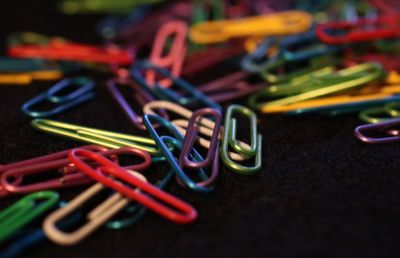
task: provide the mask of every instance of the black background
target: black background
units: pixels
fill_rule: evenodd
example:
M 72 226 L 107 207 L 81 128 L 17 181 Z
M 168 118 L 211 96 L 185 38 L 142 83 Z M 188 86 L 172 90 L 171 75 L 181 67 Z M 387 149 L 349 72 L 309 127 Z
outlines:
M 399 156 L 397 144 L 376 146 L 361 144 L 353 135 L 354 128 L 361 123 L 355 115 L 332 117 L 313 116 L 309 117 L 268 116 L 259 114 L 259 129 L 263 136 L 263 167 L 259 174 L 252 176 L 241 176 L 223 169 L 214 193 L 206 195 L 191 193 L 172 183 L 168 190 L 191 203 L 199 212 L 199 219 L 195 224 L 183 226 L 174 224 L 154 214 L 149 214 L 137 224 L 121 230 L 100 229 L 81 243 L 71 247 L 58 246 L 49 242 L 25 253 L 25 257 L 193 257 L 399 257 L 397 250 L 400 233 Z M 30 125 L 30 119 L 18 111 L 23 103 L 52 85 L 48 82 L 24 86 L 0 86 L 0 123 L 1 135 L 0 162 L 4 164 L 77 146 L 81 144 L 36 131 Z M 0 38 L 2 42 L 10 32 L 27 30 L 50 35 L 59 35 L 79 42 L 94 43 L 99 41 L 94 32 L 94 26 L 101 16 L 64 16 L 56 11 L 55 1 L 27 1 L 9 1 L 1 7 Z M 96 99 L 53 118 L 57 120 L 128 133 L 137 133 L 105 90 L 105 76 L 97 76 Z M 84 188 L 77 190 L 62 190 L 62 199 L 69 199 Z M 1 199 L 1 207 L 5 207 L 18 199 L 14 197 Z

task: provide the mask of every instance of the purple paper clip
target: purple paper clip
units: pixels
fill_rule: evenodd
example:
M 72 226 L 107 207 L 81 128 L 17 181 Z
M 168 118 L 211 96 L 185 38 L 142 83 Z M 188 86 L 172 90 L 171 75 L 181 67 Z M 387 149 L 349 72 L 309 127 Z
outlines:
M 128 87 L 134 91 L 132 96 L 142 108 L 146 104 L 152 101 L 157 100 L 154 97 L 145 91 L 138 85 L 135 82 L 128 79 L 118 78 L 110 79 L 107 83 L 107 88 L 113 97 L 124 112 L 127 116 L 131 123 L 138 129 L 143 130 L 147 130 L 143 123 L 143 118 L 136 113 L 128 102 L 124 97 L 120 90 L 118 89 L 117 84 L 123 85 L 124 87 Z M 167 119 L 168 119 L 168 115 L 166 111 L 162 109 L 159 110 L 159 115 Z
M 205 94 L 214 101 L 219 103 L 229 101 L 246 96 L 250 94 L 260 90 L 265 87 L 265 83 L 262 83 L 253 85 L 245 81 L 243 81 L 251 75 L 243 71 L 239 71 L 200 86 L 196 88 Z
M 400 141 L 400 135 L 399 137 L 400 131 L 392 127 L 400 128 L 400 117 L 395 119 L 390 119 L 390 120 L 378 123 L 362 125 L 355 128 L 354 133 L 357 138 L 361 141 L 372 144 L 387 143 L 397 142 Z M 371 137 L 363 134 L 367 132 L 379 132 L 392 136 L 384 137 Z
M 213 167 L 216 166 L 218 169 L 219 143 L 219 136 L 221 125 L 222 115 L 220 111 L 212 108 L 205 108 L 195 111 L 190 118 L 189 121 L 179 159 L 180 167 L 201 168 L 205 168 L 211 165 L 214 160 Z M 210 144 L 206 158 L 200 161 L 193 161 L 189 159 L 191 155 L 192 150 L 197 139 L 200 128 L 198 123 L 201 124 L 201 120 L 207 116 L 212 116 L 215 124 L 213 130 L 210 141 Z

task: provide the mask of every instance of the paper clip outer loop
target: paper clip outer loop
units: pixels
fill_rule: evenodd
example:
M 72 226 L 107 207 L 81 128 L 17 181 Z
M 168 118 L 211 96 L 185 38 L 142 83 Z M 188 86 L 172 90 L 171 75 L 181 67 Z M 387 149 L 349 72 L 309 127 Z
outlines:
M 230 105 L 227 110 L 225 115 L 224 130 L 224 136 L 222 141 L 221 154 L 222 159 L 226 166 L 235 172 L 242 174 L 248 175 L 253 174 L 260 170 L 262 161 L 262 134 L 257 134 L 256 123 L 256 114 L 251 110 L 246 107 L 238 105 Z M 232 116 L 235 112 L 239 112 L 248 117 L 250 121 L 251 131 L 251 148 L 243 147 L 240 143 L 236 138 L 236 119 L 232 118 Z M 228 155 L 228 150 L 229 146 L 231 147 L 241 154 L 250 155 L 255 157 L 255 162 L 254 166 L 248 166 L 242 165 L 230 159 Z
M 186 43 L 187 25 L 183 22 L 178 20 L 174 20 L 164 24 L 159 30 L 158 30 L 149 59 L 149 62 L 159 67 L 165 68 L 169 68 L 171 72 L 170 73 L 175 77 L 179 77 L 182 67 L 186 52 Z M 147 70 L 146 73 L 146 80 L 147 84 L 151 87 L 156 83 L 156 72 L 152 70 Z M 171 48 L 166 56 L 162 56 L 164 48 L 167 43 L 167 40 L 171 35 L 175 35 L 172 44 Z M 171 87 L 172 82 L 169 78 L 159 81 L 157 84 L 163 87 Z
M 218 173 L 218 171 L 212 171 L 212 174 L 209 178 L 203 170 L 203 168 L 199 168 L 199 177 L 204 181 L 200 182 L 196 182 L 189 178 L 179 164 L 178 160 L 168 148 L 169 145 L 173 145 L 175 149 L 176 148 L 182 149 L 182 142 L 184 141 L 184 137 L 180 134 L 176 127 L 170 122 L 157 115 L 150 115 L 146 114 L 144 117 L 144 122 L 151 137 L 155 140 L 164 156 L 175 172 L 177 177 L 189 188 L 194 191 L 207 193 L 214 189 L 209 185 L 214 181 L 209 179 L 211 178 L 216 179 L 215 173 Z M 168 130 L 174 137 L 165 138 L 168 136 L 160 136 L 157 132 L 152 124 L 151 119 L 164 128 Z M 196 161 L 202 161 L 204 160 L 198 152 L 194 148 L 192 149 L 193 157 Z M 168 141 L 168 145 L 167 144 L 164 140 Z
M 56 192 L 52 191 L 43 191 L 39 192 L 32 193 L 22 198 L 11 206 L 0 212 L 0 243 L 4 240 L 14 232 L 28 223 L 48 210 L 58 202 L 59 196 Z M 38 204 L 37 203 L 38 201 L 42 201 Z
M 148 183 L 144 182 L 138 178 L 130 174 L 116 164 L 93 152 L 81 149 L 75 149 L 68 153 L 69 159 L 75 164 L 78 169 L 94 179 L 139 203 L 140 203 L 164 217 L 174 222 L 184 224 L 193 222 L 197 216 L 197 212 L 193 207 L 181 200 L 167 193 Z M 95 170 L 94 170 L 79 158 L 79 156 L 96 161 L 98 163 L 102 165 Z M 141 192 L 138 192 L 109 178 L 104 174 L 108 174 L 129 184 L 138 188 Z M 164 205 L 156 201 L 154 197 L 164 202 Z M 173 206 L 175 210 L 169 208 Z M 167 203 L 170 207 L 165 206 Z M 147 193 L 145 194 L 140 193 L 142 192 Z
M 400 123 L 400 118 L 395 118 L 397 119 L 391 119 L 387 121 L 382 122 L 373 124 L 368 124 L 359 126 L 355 128 L 354 133 L 356 137 L 357 138 L 361 141 L 367 143 L 372 144 L 391 143 L 400 141 L 400 137 L 398 135 L 386 137 L 376 138 L 378 137 L 370 137 L 366 135 L 365 134 L 365 133 L 373 131 L 381 131 L 385 132 L 389 131 L 390 127 L 397 127 Z
M 137 63 L 132 67 L 131 72 L 132 75 L 138 83 L 139 83 L 148 91 L 152 93 L 156 96 L 161 99 L 169 100 L 180 104 L 184 106 L 194 106 L 191 104 L 201 104 L 207 107 L 211 107 L 220 110 L 222 109 L 221 106 L 213 101 L 200 91 L 195 88 L 188 82 L 179 77 L 174 77 L 166 70 L 156 66 L 146 61 L 142 61 Z M 153 87 L 151 87 L 146 83 L 145 79 L 140 72 L 144 69 L 151 69 L 165 77 L 170 78 L 173 82 L 173 86 L 177 87 L 181 90 L 185 91 L 190 97 L 185 97 L 169 88 L 164 88 L 157 84 Z
M 194 112 L 189 121 L 179 159 L 181 166 L 186 167 L 197 168 L 206 167 L 210 165 L 215 157 L 219 155 L 217 152 L 219 144 L 219 134 L 221 127 L 222 114 L 218 110 L 210 108 L 203 108 L 205 109 L 200 109 Z M 215 122 L 210 142 L 210 146 L 207 154 L 205 159 L 199 162 L 195 161 L 192 161 L 189 159 L 190 153 L 198 136 L 199 128 L 196 124 L 199 119 L 201 124 L 201 118 L 207 115 L 210 115 L 214 117 L 213 121 Z
M 56 84 L 45 92 L 40 94 L 23 104 L 21 108 L 22 112 L 27 115 L 31 117 L 47 117 L 58 114 L 81 103 L 86 101 L 94 97 L 94 93 L 92 91 L 94 83 L 89 79 L 82 77 L 77 78 L 65 79 Z M 35 105 L 41 102 L 46 100 L 58 106 L 50 110 L 46 111 L 35 111 L 30 108 Z M 55 95 L 55 94 L 64 89 L 75 83 L 77 83 L 80 87 L 76 90 L 71 93 L 65 96 L 60 97 Z

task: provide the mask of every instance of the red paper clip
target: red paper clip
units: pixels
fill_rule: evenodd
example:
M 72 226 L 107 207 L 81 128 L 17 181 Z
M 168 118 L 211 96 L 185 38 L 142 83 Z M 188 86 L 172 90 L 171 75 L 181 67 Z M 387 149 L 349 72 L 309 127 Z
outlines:
M 369 0 L 369 2 L 375 6 L 378 10 L 385 14 L 391 14 L 400 12 L 400 4 L 398 0 Z
M 78 169 L 99 182 L 143 205 L 154 211 L 164 217 L 177 223 L 189 223 L 194 221 L 197 216 L 197 212 L 192 206 L 168 193 L 134 176 L 113 162 L 94 152 L 87 150 L 78 148 L 71 151 L 68 154 L 70 161 L 73 162 Z M 96 169 L 94 169 L 87 164 L 81 157 L 95 162 L 101 165 Z M 113 178 L 122 180 L 126 183 L 125 185 L 113 179 Z M 131 185 L 133 187 L 128 187 L 126 184 Z M 112 178 L 107 175 L 112 175 Z M 140 191 L 134 189 L 136 188 Z M 159 200 L 158 202 L 155 198 Z
M 153 46 L 152 51 L 150 55 L 149 61 L 153 64 L 159 67 L 168 69 L 172 75 L 176 77 L 180 77 L 183 62 L 185 57 L 186 51 L 186 38 L 188 29 L 186 24 L 182 21 L 174 20 L 176 21 L 171 21 L 165 24 L 158 30 Z M 151 88 L 156 82 L 156 73 L 152 70 L 148 70 L 146 73 L 146 81 Z M 173 41 L 170 48 L 169 53 L 163 56 L 164 50 L 167 44 L 167 38 L 174 37 Z M 173 82 L 169 79 L 166 78 L 159 81 L 159 84 L 163 87 L 170 87 Z
M 400 18 L 395 15 L 388 15 L 374 19 L 360 19 L 355 22 L 349 22 L 345 21 L 337 22 L 329 22 L 320 25 L 316 27 L 316 33 L 320 40 L 326 43 L 331 44 L 342 44 L 356 42 L 368 41 L 381 39 L 386 38 L 392 38 L 400 36 Z M 334 35 L 334 31 L 346 31 L 347 33 L 339 35 Z
M 67 42 L 63 42 L 58 40 L 52 40 L 46 45 L 18 45 L 10 47 L 8 51 L 9 56 L 24 58 L 40 58 L 52 60 L 66 60 L 82 62 L 88 62 L 112 64 L 123 65 L 128 65 L 132 63 L 134 58 L 133 53 L 130 51 L 120 49 L 114 46 L 104 47 L 99 47 L 91 45 Z
M 13 193 L 27 193 L 36 191 L 61 188 L 84 184 L 91 182 L 91 178 L 80 172 L 76 169 L 67 157 L 69 150 L 64 151 L 25 161 L 7 165 L 7 170 L 1 175 L 1 184 L 4 190 Z M 124 148 L 109 150 L 103 147 L 90 145 L 83 147 L 85 150 L 98 151 L 99 155 L 110 157 L 113 160 L 109 162 L 119 162 L 115 155 L 126 154 L 132 154 L 137 155 L 144 159 L 142 163 L 124 167 L 127 169 L 142 170 L 148 168 L 151 164 L 151 157 L 147 152 L 133 148 L 126 147 Z M 50 179 L 46 181 L 42 181 L 38 183 L 32 183 L 28 185 L 21 185 L 22 178 L 28 175 L 41 173 L 50 170 L 58 170 L 62 175 L 62 177 Z M 15 178 L 19 181 L 10 182 L 10 178 Z

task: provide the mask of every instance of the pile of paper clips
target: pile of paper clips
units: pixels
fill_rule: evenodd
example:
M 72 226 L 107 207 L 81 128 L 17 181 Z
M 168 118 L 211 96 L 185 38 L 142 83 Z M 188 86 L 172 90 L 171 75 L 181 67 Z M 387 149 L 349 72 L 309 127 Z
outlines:
M 364 142 L 386 142 L 399 140 L 398 131 L 393 129 L 400 124 L 400 118 L 386 121 L 400 116 L 400 63 L 392 57 L 400 53 L 399 5 L 392 1 L 221 1 L 184 1 L 66 0 L 59 3 L 60 10 L 69 15 L 79 13 L 112 13 L 97 25 L 96 31 L 105 41 L 100 45 L 91 45 L 74 42 L 61 37 L 51 37 L 30 32 L 20 32 L 10 35 L 7 40 L 9 57 L 0 58 L 0 83 L 22 85 L 31 84 L 38 80 L 59 80 L 53 87 L 26 102 L 21 109 L 24 114 L 33 118 L 31 124 L 37 130 L 89 144 L 81 147 L 0 166 L 0 196 L 28 194 L 0 213 L 0 241 L 9 245 L 3 257 L 11 257 L 46 237 L 56 243 L 63 245 L 76 244 L 105 223 L 109 228 L 121 228 L 137 222 L 148 210 L 176 223 L 193 223 L 197 217 L 197 211 L 190 204 L 167 192 L 166 187 L 175 178 L 177 183 L 191 191 L 205 193 L 212 191 L 220 171 L 231 171 L 243 175 L 252 175 L 262 168 L 262 136 L 258 133 L 256 111 L 266 114 L 302 115 L 307 114 L 337 115 L 358 112 L 361 120 L 370 123 L 380 123 L 356 128 L 356 136 Z M 94 98 L 97 85 L 95 79 L 82 76 L 68 76 L 81 69 L 87 69 L 110 76 L 106 88 L 137 131 L 144 131 L 149 137 L 119 133 L 47 119 Z M 60 203 L 56 189 L 92 184 L 90 187 L 67 203 Z M 154 185 L 144 176 L 151 165 L 159 163 L 168 164 L 169 172 Z M 76 210 L 97 194 L 109 190 L 106 200 L 84 216 Z M 231 72 L 203 85 L 191 84 L 198 76 L 227 66 Z M 33 219 L 44 217 L 43 228 L 32 230 L 28 235 L 24 229 Z M 382 138 L 372 138 L 362 134 L 369 130 L 379 131 L 386 136 Z M 237 136 L 241 126 L 247 124 L 248 138 L 239 140 Z M 121 155 L 130 155 L 134 162 L 122 165 Z M 45 102 L 54 107 L 46 110 L 37 109 Z M 125 212 L 124 219 L 113 219 L 115 214 Z M 131 103 L 142 107 L 140 112 L 133 109 Z M 88 220 L 80 228 L 73 230 L 83 220 Z M 32 180 L 32 174 L 41 180 Z

